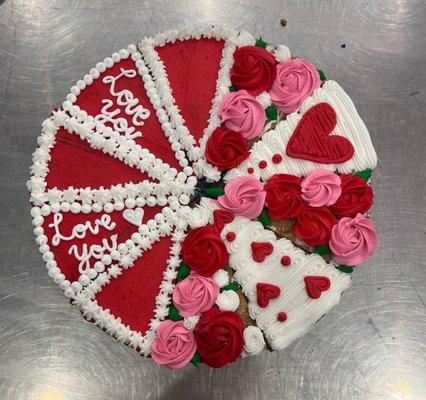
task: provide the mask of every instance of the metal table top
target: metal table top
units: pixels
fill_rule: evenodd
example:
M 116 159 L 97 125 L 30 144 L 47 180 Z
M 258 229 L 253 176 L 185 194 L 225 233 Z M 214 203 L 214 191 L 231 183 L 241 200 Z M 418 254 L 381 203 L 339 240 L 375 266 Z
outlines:
M 109 1 L 0 0 L 0 203 L 0 399 L 62 400 L 195 399 L 375 399 L 411 400 L 426 398 L 425 300 L 426 294 L 425 133 L 425 31 L 426 3 L 422 0 L 351 0 L 327 1 L 239 0 Z M 342 303 L 321 320 L 313 331 L 281 353 L 269 353 L 242 360 L 218 371 L 204 366 L 173 372 L 142 358 L 81 318 L 78 310 L 69 304 L 47 274 L 32 233 L 26 182 L 41 123 L 53 108 L 62 102 L 71 85 L 97 62 L 144 36 L 205 21 L 243 29 L 275 43 L 286 43 L 295 54 L 309 59 L 348 91 L 369 128 L 379 156 L 379 164 L 373 179 L 376 200 L 372 214 L 380 236 L 380 247 L 374 256 L 353 274 L 353 287 L 343 295 Z M 286 27 L 280 26 L 281 17 L 289 21 Z

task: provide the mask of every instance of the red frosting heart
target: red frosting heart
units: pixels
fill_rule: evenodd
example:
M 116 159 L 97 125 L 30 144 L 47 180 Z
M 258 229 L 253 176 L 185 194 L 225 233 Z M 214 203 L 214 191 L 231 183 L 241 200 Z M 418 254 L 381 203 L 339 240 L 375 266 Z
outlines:
M 337 121 L 336 113 L 330 104 L 322 102 L 314 106 L 304 113 L 287 145 L 286 152 L 289 157 L 298 158 L 326 164 L 342 163 L 352 158 L 354 154 L 354 149 L 350 141 L 344 137 L 335 134 L 331 134 L 336 125 Z
M 255 261 L 259 263 L 263 262 L 267 256 L 269 256 L 273 251 L 273 246 L 271 243 L 267 242 L 254 242 L 251 244 L 252 252 L 252 256 L 254 260 Z
M 234 220 L 234 216 L 231 212 L 223 210 L 215 210 L 213 213 L 214 220 L 214 224 L 219 231 L 223 231 L 222 230 L 226 224 L 230 223 Z
M 324 276 L 305 276 L 304 279 L 308 296 L 313 299 L 317 299 L 320 298 L 322 291 L 326 291 L 330 288 L 331 284 L 329 278 Z
M 260 307 L 265 308 L 267 307 L 270 301 L 279 297 L 281 291 L 279 287 L 275 285 L 267 283 L 257 283 L 256 287 L 257 291 L 257 302 Z

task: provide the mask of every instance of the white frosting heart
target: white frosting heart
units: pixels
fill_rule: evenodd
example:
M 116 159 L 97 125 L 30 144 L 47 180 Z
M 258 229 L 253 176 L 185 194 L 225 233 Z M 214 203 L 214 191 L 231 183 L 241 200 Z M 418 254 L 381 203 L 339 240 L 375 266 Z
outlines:
M 130 223 L 139 226 L 142 224 L 143 217 L 144 215 L 144 211 L 143 209 L 138 207 L 139 208 L 131 209 L 125 209 L 123 212 L 123 218 Z

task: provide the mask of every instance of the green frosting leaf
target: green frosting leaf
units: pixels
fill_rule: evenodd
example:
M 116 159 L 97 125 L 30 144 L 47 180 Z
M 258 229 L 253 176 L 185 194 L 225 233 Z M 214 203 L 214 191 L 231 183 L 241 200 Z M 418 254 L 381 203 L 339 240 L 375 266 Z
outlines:
M 241 288 L 240 287 L 238 283 L 234 281 L 225 286 L 221 288 L 221 291 L 225 291 L 230 290 L 236 291 Z
M 348 273 L 349 274 L 353 272 L 353 268 L 354 267 L 345 265 L 341 265 L 338 267 L 339 271 L 340 271 L 344 273 Z
M 327 246 L 317 246 L 319 247 L 314 247 L 316 248 L 312 251 L 315 253 L 321 255 L 325 255 L 330 253 L 330 248 Z
M 179 268 L 177 276 L 177 280 L 180 281 L 186 278 L 190 273 L 190 269 L 185 263 L 181 263 L 180 267 Z
M 366 181 L 367 181 L 371 178 L 373 171 L 370 169 L 365 169 L 365 170 L 358 172 L 354 175 L 360 177 Z
M 258 221 L 262 223 L 262 225 L 266 227 L 271 225 L 271 220 L 268 215 L 265 209 L 264 209 L 258 217 Z
M 173 321 L 178 321 L 182 319 L 182 318 L 179 313 L 179 312 L 175 306 L 171 305 L 169 308 L 168 319 L 172 320 Z
M 212 198 L 216 198 L 224 194 L 224 188 L 222 187 L 212 187 L 208 188 L 204 188 L 201 192 L 201 196 L 206 197 Z
M 190 361 L 194 366 L 198 367 L 199 361 L 200 363 L 200 356 L 198 352 L 195 352 L 195 353 L 191 360 Z
M 256 42 L 255 44 L 257 47 L 266 48 L 266 47 L 268 43 L 262 40 L 262 37 L 259 37 L 259 38 Z
M 276 108 L 272 105 L 270 106 L 268 106 L 265 110 L 266 115 L 269 120 L 276 120 L 278 115 L 278 112 Z
M 318 69 L 317 71 L 321 80 L 324 81 L 327 79 L 325 73 L 321 70 Z
M 230 92 L 234 92 L 238 90 L 237 89 L 234 85 L 230 85 L 232 86 L 229 86 L 229 90 Z

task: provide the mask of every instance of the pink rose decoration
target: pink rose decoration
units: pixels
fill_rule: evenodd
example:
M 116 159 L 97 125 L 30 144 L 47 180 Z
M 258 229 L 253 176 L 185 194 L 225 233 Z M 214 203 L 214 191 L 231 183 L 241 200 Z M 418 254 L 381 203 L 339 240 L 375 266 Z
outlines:
M 251 219 L 255 218 L 260 215 L 264 206 L 266 195 L 263 185 L 256 179 L 249 177 L 240 177 L 242 178 L 237 178 L 229 182 L 225 187 L 225 194 L 217 198 L 219 206 L 223 209 L 237 215 Z
M 181 316 L 186 317 L 190 317 L 204 312 L 210 309 L 214 305 L 219 293 L 219 288 L 216 282 L 211 278 L 202 276 L 194 272 L 192 272 L 189 276 L 177 284 L 173 293 L 173 301 L 175 306 L 179 311 Z
M 276 105 L 279 110 L 287 114 L 296 111 L 304 100 L 313 93 L 315 89 L 319 87 L 321 82 L 317 71 L 311 63 L 305 60 L 299 59 L 294 59 L 277 64 L 277 72 L 275 80 L 269 93 L 271 98 L 272 103 Z
M 172 369 L 178 369 L 188 364 L 191 359 L 194 355 L 196 351 L 196 342 L 192 330 L 186 329 L 182 321 L 174 322 L 170 320 L 164 320 L 159 325 L 156 332 L 156 336 L 151 345 L 151 357 L 157 364 L 164 365 Z
M 362 264 L 368 256 L 373 254 L 377 246 L 377 237 L 373 222 L 369 219 L 358 213 L 355 218 L 345 217 L 339 220 L 337 224 L 332 229 L 331 237 L 329 246 L 333 254 L 333 259 L 339 263 L 351 266 L 356 266 Z
M 301 185 L 302 199 L 308 204 L 313 207 L 329 206 L 335 203 L 342 193 L 340 177 L 332 172 L 322 169 L 314 171 L 310 174 L 302 181 Z
M 266 115 L 262 105 L 257 101 L 255 97 L 251 95 L 245 90 L 238 90 L 240 91 L 230 93 L 224 96 L 219 109 L 219 113 L 225 127 L 233 131 L 240 132 L 247 140 L 258 136 L 261 132 L 265 123 Z

